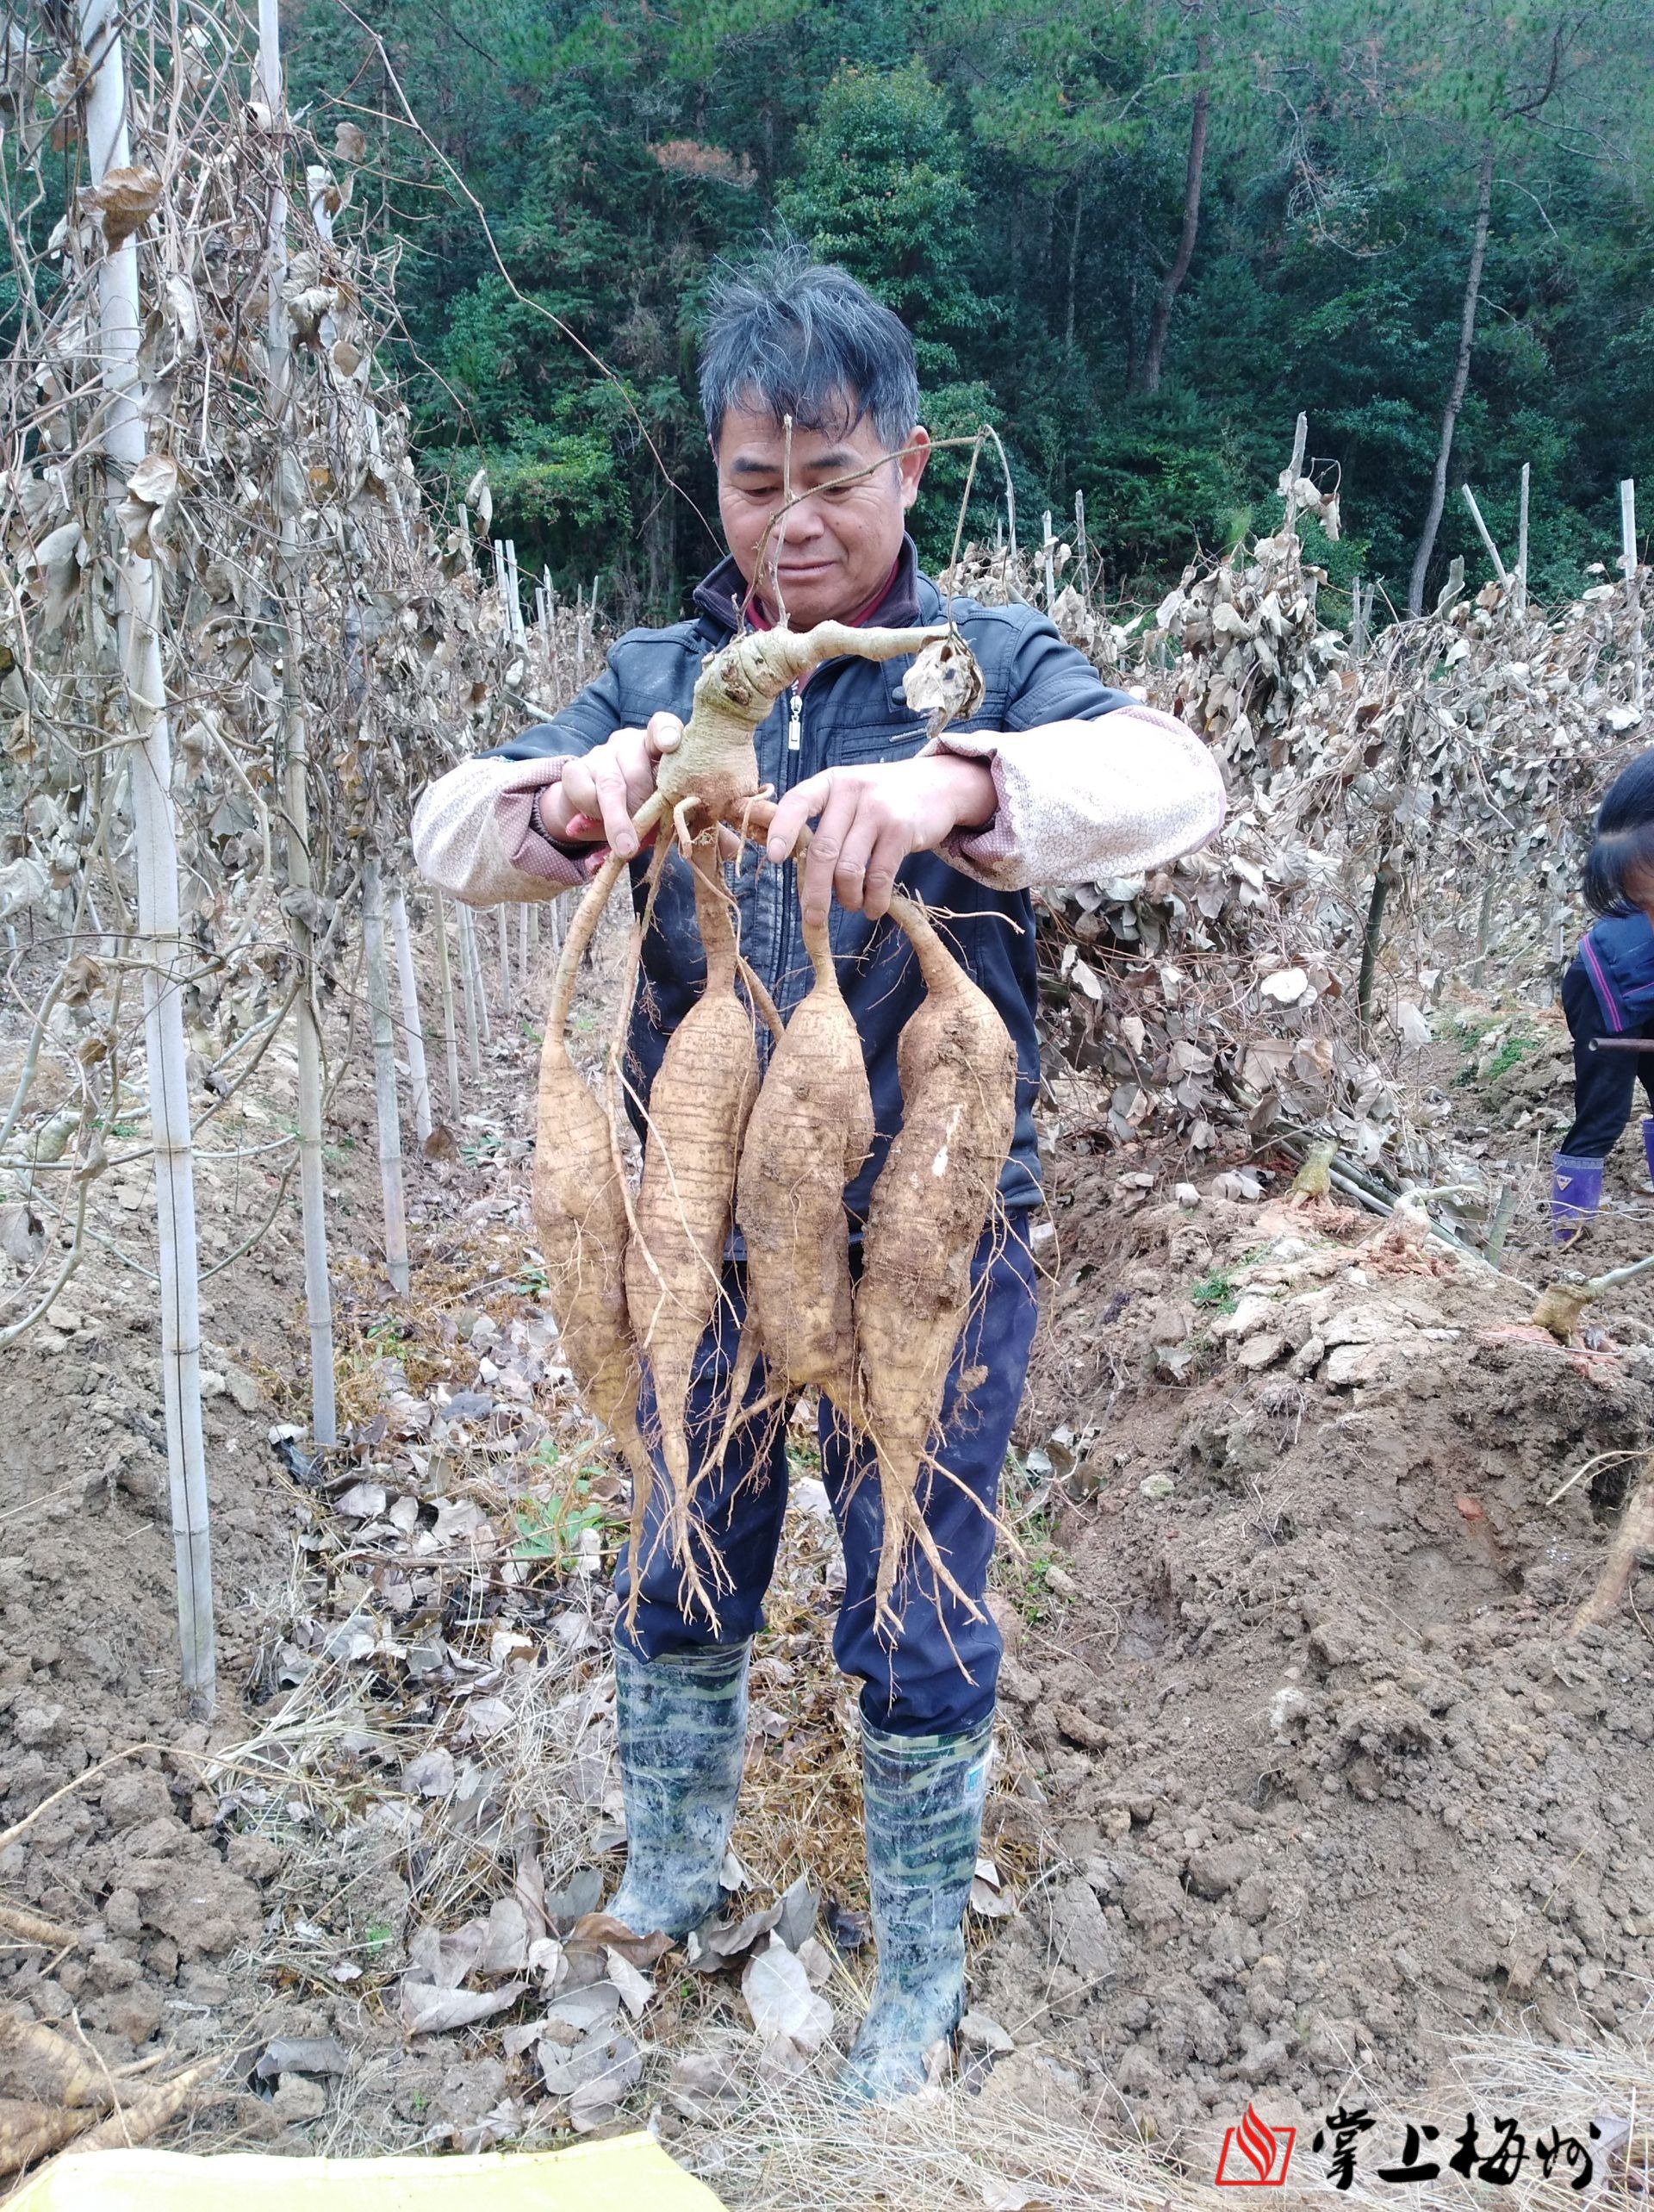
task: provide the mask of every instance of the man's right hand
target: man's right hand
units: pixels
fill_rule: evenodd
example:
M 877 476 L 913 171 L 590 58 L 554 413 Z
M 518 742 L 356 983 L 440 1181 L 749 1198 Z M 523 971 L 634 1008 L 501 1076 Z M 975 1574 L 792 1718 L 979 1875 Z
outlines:
M 631 819 L 656 788 L 659 759 L 679 745 L 685 727 L 678 717 L 664 712 L 653 714 L 646 729 L 626 728 L 614 732 L 609 740 L 566 762 L 560 782 L 542 792 L 538 803 L 539 826 L 545 835 L 557 843 L 606 844 L 619 857 L 631 859 L 639 848 Z

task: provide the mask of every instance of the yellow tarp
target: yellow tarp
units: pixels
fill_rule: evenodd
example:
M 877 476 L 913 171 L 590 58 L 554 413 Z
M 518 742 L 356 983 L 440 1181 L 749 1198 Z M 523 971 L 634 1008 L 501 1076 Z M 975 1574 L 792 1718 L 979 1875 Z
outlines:
M 202 2158 L 142 2148 L 64 2156 L 10 2202 L 7 2212 L 724 2212 L 717 2197 L 675 2163 L 654 2139 L 643 2133 L 545 2153 L 390 2158 L 373 2160 L 311 2159 L 238 2153 Z

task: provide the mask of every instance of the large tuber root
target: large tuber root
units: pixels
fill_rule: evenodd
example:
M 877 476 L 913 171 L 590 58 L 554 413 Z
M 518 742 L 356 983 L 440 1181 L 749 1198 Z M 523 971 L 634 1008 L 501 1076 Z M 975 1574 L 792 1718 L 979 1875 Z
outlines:
M 937 1553 L 916 1494 L 969 1305 L 972 1262 L 991 1214 L 1014 1131 L 1016 1059 L 1013 1044 L 996 1008 L 959 965 L 917 906 L 899 895 L 890 911 L 915 947 L 928 994 L 903 1030 L 897 1051 L 903 1097 L 903 1123 L 872 1193 L 863 1243 L 863 1273 L 855 1304 L 861 1420 L 876 1450 L 885 1521 L 875 1603 L 881 1623 L 894 1626 L 893 1596 L 908 1544 L 916 1543 L 942 1580 L 967 1604 Z
M 630 1206 L 623 1172 L 612 1068 L 606 1116 L 569 1060 L 563 1037 L 575 973 L 622 863 L 607 863 L 576 913 L 557 978 L 541 1067 L 534 1204 L 566 1358 L 589 1408 L 618 1437 L 634 1473 L 633 1587 L 654 1470 L 637 1430 L 639 1363 L 649 1361 L 669 1500 L 664 1530 L 688 1602 L 707 1602 L 690 1542 L 693 1499 L 686 1413 L 695 1351 L 718 1307 L 744 1131 L 759 1087 L 752 1015 L 736 991 L 738 956 L 717 860 L 718 833 L 762 817 L 754 735 L 782 692 L 829 657 L 915 658 L 905 684 L 911 705 L 930 716 L 931 734 L 980 701 L 980 672 L 954 629 L 862 629 L 830 621 L 801 634 L 784 628 L 740 637 L 706 662 L 681 743 L 660 762 L 657 788 L 633 819 L 640 841 L 670 814 L 691 857 L 707 973 L 706 990 L 670 1039 L 650 1093 L 642 1184 Z M 755 1268 L 732 1423 L 760 1349 L 788 1385 L 818 1384 L 852 1422 L 876 1431 L 887 1524 L 879 1595 L 887 1617 L 903 1544 L 911 1539 L 953 1587 L 914 1496 L 969 1296 L 970 1268 L 1010 1137 L 1015 1056 L 1000 1019 L 917 912 L 901 900 L 893 910 L 916 944 L 930 994 L 899 1047 L 906 1124 L 876 1192 L 868 1243 L 872 1280 L 852 1306 L 843 1194 L 871 1144 L 871 1112 L 858 1036 L 838 990 L 824 931 L 811 947 L 818 985 L 780 1040 L 741 1191 Z M 748 1000 L 775 1029 L 774 1012 L 749 974 Z
M 0 2068 L 9 2078 L 18 2074 L 46 2079 L 63 2106 L 90 2109 L 88 2117 L 113 2103 L 114 2092 L 106 2072 L 91 2063 L 86 2054 L 45 2024 L 6 2011 L 0 2013 Z
M 635 1518 L 646 1500 L 652 1469 L 637 1427 L 638 1363 L 626 1311 L 625 1262 L 628 1237 L 625 1187 L 606 1113 L 569 1056 L 566 1042 L 568 1013 L 580 963 L 625 864 L 619 858 L 607 861 L 584 894 L 569 927 L 549 1006 L 540 1067 L 532 1206 L 547 1270 L 549 1303 L 557 1323 L 563 1355 L 589 1412 L 616 1436 L 633 1477 Z
M 80 2135 L 96 2116 L 92 2110 L 52 2107 L 25 2100 L 0 2097 L 0 2176 L 16 2172 L 39 2162 Z
M 1576 1637 L 1585 1629 L 1607 1622 L 1625 1601 L 1642 1552 L 1654 1551 L 1654 1471 L 1647 1461 L 1625 1505 L 1596 1585 L 1575 1614 L 1567 1633 Z
M 643 1175 L 635 1206 L 636 1230 L 625 1259 L 625 1290 L 633 1336 L 649 1361 L 660 1425 L 662 1455 L 670 1492 L 669 1536 L 673 1555 L 687 1579 L 693 1573 L 689 1544 L 690 1472 L 686 1411 L 695 1352 L 722 1296 L 722 1263 L 731 1223 L 737 1168 L 747 1121 L 759 1085 L 752 1016 L 737 994 L 737 947 L 714 837 L 697 841 L 693 854 L 696 914 L 706 956 L 706 989 L 670 1038 L 651 1089 Z
M 736 1216 L 747 1253 L 747 1318 L 728 1411 L 731 1426 L 739 1414 L 755 1356 L 761 1352 L 770 1371 L 771 1403 L 789 1390 L 818 1386 L 848 1421 L 852 1412 L 854 1326 L 845 1191 L 867 1159 L 874 1136 L 872 1105 L 860 1037 L 838 984 L 827 927 L 805 923 L 804 936 L 816 975 L 812 988 L 793 1012 L 771 1060 L 748 1125 L 737 1187 Z

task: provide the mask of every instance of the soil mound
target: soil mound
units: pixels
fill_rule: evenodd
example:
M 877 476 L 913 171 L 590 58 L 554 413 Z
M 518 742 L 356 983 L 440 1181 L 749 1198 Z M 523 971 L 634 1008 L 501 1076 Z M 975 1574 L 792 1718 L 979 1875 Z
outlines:
M 1654 1962 L 1654 1778 L 1649 1633 L 1654 1574 L 1606 1626 L 1570 1635 L 1654 1422 L 1654 1361 L 1642 1348 L 1567 1349 L 1527 1324 L 1524 1287 L 1316 1202 L 1249 1207 L 1209 1198 L 1076 1223 L 1036 1371 L 1032 1413 L 1057 1463 L 1057 1534 L 1073 1555 L 1070 1603 L 1007 1667 L 1004 1685 L 1035 1767 L 998 1817 L 1040 1834 L 1053 1856 L 1039 1895 L 984 1962 L 979 2003 L 1012 2028 L 1042 2003 L 1039 2028 L 1092 2090 L 1110 2084 L 1160 2135 L 1236 2116 L 1254 2089 L 1277 2111 L 1320 2115 L 1358 2076 L 1367 2095 L 1405 2098 L 1466 2034 L 1515 2029 L 1562 2044 L 1634 2032 Z

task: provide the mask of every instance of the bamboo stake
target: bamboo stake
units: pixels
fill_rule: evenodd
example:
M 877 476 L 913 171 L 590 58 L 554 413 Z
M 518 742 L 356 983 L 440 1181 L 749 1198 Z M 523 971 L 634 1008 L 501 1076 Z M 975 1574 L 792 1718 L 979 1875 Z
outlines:
M 1525 614 L 1527 605 L 1530 491 L 1531 464 L 1524 462 L 1520 472 L 1519 502 L 1518 551 L 1516 573 L 1516 601 L 1518 611 Z
M 383 1200 L 387 1273 L 394 1291 L 405 1297 L 410 1286 L 395 1046 L 385 940 L 383 892 L 379 860 L 368 857 L 363 864 L 363 919 L 370 1032 L 373 1050 L 381 1177 Z
M 434 894 L 439 995 L 442 1012 L 448 1118 L 451 1126 L 457 1126 L 461 1112 L 457 1038 L 455 1003 L 445 904 L 439 891 Z
M 495 910 L 499 937 L 502 1018 L 509 1021 L 513 1009 L 513 990 L 509 928 L 510 911 L 508 905 L 501 903 Z
M 338 1442 L 333 1337 L 324 1177 L 322 1048 L 315 990 L 310 898 L 314 888 L 308 808 L 308 732 L 299 672 L 303 661 L 302 595 L 299 584 L 297 519 L 284 505 L 279 525 L 278 553 L 282 589 L 275 629 L 281 666 L 283 753 L 282 783 L 289 902 L 289 927 L 302 981 L 296 1008 L 295 1048 L 301 1212 L 311 1376 L 312 1435 L 317 1446 Z M 290 356 L 286 306 L 288 197 L 279 181 L 271 196 L 269 225 L 270 273 L 267 317 L 270 413 L 278 428 L 286 417 L 290 400 Z M 259 76 L 270 117 L 284 120 L 278 0 L 259 0 Z
M 1511 593 L 1512 583 L 1497 547 L 1486 525 L 1469 482 L 1461 486 L 1462 494 L 1479 536 L 1494 565 L 1499 583 L 1508 599 Z
M 507 614 L 511 636 L 520 640 L 526 633 L 521 607 L 519 571 L 514 540 L 506 539 L 505 544 L 508 593 Z
M 216 1692 L 208 1505 L 201 1412 L 198 1267 L 192 1146 L 183 1025 L 177 823 L 172 803 L 170 729 L 156 618 L 159 597 L 152 564 L 132 552 L 112 516 L 117 595 L 116 632 L 133 736 L 129 756 L 138 892 L 137 939 L 142 950 L 146 1045 L 156 1182 L 161 1357 L 183 1692 L 192 1710 L 210 1717 Z M 105 413 L 102 440 L 111 477 L 111 507 L 118 504 L 120 488 L 146 456 L 145 420 L 138 407 L 140 317 L 135 240 L 130 237 L 97 264 Z M 123 49 L 117 0 L 82 0 L 78 34 L 83 52 L 103 56 L 88 88 L 85 132 L 91 182 L 130 164 Z
M 1307 443 L 1307 414 L 1300 412 L 1296 420 L 1294 442 L 1289 469 L 1289 484 L 1284 495 L 1284 510 L 1281 535 L 1296 535 L 1298 505 L 1296 495 L 1296 484 L 1303 475 Z
M 466 1033 L 468 1067 L 473 1081 L 480 1080 L 482 1073 L 473 920 L 470 909 L 463 904 L 457 905 L 458 962 Z
M 1052 514 L 1047 509 L 1042 514 L 1042 575 L 1045 590 L 1045 609 L 1048 614 L 1054 600 L 1055 588 L 1054 559 L 1054 540 Z
M 390 894 L 389 907 L 401 1011 L 404 1044 L 409 1070 L 410 1086 L 417 1137 L 421 1145 L 431 1137 L 432 1125 L 430 1090 L 422 1019 L 418 994 L 406 899 L 400 883 Z
M 518 994 L 520 1001 L 526 1004 L 530 988 L 531 972 L 530 956 L 530 924 L 533 909 L 531 902 L 524 901 L 519 906 Z
M 475 1002 L 482 1044 L 486 1046 L 492 1043 L 492 1022 L 483 969 L 480 936 L 476 913 L 467 909 L 465 918 L 469 925 L 468 938 Z
M 1631 619 L 1631 654 L 1632 675 L 1632 704 L 1640 711 L 1645 702 L 1644 677 L 1644 627 L 1638 569 L 1634 479 L 1625 479 L 1619 483 L 1622 537 L 1621 565 L 1626 582 L 1627 606 Z

